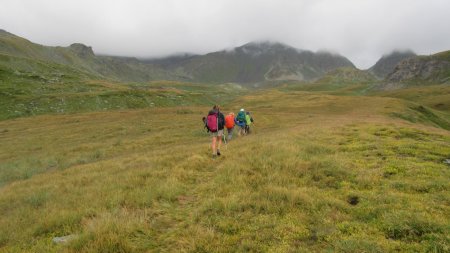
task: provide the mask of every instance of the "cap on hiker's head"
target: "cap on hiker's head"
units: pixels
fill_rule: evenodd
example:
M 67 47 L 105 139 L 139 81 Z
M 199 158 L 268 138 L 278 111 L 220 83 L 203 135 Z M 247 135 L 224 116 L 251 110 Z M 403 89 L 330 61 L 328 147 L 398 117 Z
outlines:
M 241 110 L 240 108 L 240 111 L 244 111 L 243 107 Z

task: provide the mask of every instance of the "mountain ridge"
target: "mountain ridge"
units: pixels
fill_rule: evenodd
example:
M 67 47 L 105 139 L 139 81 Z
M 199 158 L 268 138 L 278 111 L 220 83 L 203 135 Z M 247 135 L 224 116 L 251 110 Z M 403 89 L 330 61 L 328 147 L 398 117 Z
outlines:
M 201 54 L 182 53 L 160 58 L 142 58 L 106 55 L 97 55 L 91 47 L 81 43 L 74 43 L 66 47 L 54 47 L 37 44 L 8 32 L 0 29 L 0 54 L 9 55 L 8 62 L 1 65 L 14 68 L 32 69 L 34 62 L 27 63 L 22 59 L 18 60 L 13 57 L 19 57 L 64 65 L 88 73 L 101 79 L 105 79 L 129 82 L 145 82 L 159 80 L 183 81 L 205 83 L 237 83 L 255 85 L 284 81 L 298 81 L 313 82 L 333 73 L 338 75 L 337 79 L 342 81 L 349 76 L 352 82 L 359 79 L 366 80 L 362 72 L 336 72 L 335 69 L 346 68 L 359 70 L 350 60 L 339 54 L 326 51 L 319 51 L 315 52 L 296 48 L 280 42 L 272 41 L 257 41 L 249 42 L 237 47 Z M 448 78 L 450 74 L 447 52 L 443 52 L 430 56 L 419 56 L 410 50 L 397 50 L 382 56 L 372 67 L 365 71 L 377 77 L 378 81 L 387 84 L 381 87 L 398 87 L 397 83 L 412 83 L 429 82 L 442 83 L 449 82 Z M 414 73 L 419 68 L 422 72 Z
M 329 71 L 341 67 L 355 67 L 351 61 L 341 55 L 327 52 L 314 52 L 295 48 L 279 42 L 250 42 L 230 50 L 223 50 L 200 55 L 183 54 L 155 59 L 140 59 L 133 57 L 123 57 L 96 55 L 92 47 L 79 43 L 74 43 L 67 47 L 51 47 L 38 44 L 4 31 L 0 35 L 0 53 L 63 64 L 85 71 L 103 78 L 111 78 L 122 81 L 132 81 L 169 80 L 222 83 L 230 82 L 243 83 L 257 83 L 274 80 L 294 80 L 307 81 L 319 78 Z
M 326 52 L 318 52 L 316 53 L 306 50 L 297 49 L 279 42 L 250 42 L 238 47 L 231 49 L 213 52 L 200 56 L 194 57 L 181 64 L 176 63 L 168 67 L 175 72 L 189 73 L 194 80 L 212 82 L 224 82 L 255 83 L 276 80 L 291 80 L 308 81 L 316 79 L 320 77 L 329 71 L 341 67 L 354 67 L 353 63 L 343 56 Z

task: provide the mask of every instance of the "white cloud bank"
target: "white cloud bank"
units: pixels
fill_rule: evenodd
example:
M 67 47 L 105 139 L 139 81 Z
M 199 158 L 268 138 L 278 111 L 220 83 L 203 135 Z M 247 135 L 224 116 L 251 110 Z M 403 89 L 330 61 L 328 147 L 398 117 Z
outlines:
M 96 53 L 145 57 L 161 56 L 181 52 L 205 53 L 241 45 L 250 41 L 266 40 L 277 41 L 302 49 L 306 49 L 315 51 L 325 49 L 337 52 L 347 57 L 360 68 L 369 68 L 382 55 L 396 49 L 410 49 L 420 54 L 429 54 L 450 49 L 450 34 L 448 30 L 450 22 L 450 1 L 444 0 L 275 0 L 157 0 L 150 1 L 138 0 L 0 0 L 0 28 L 41 44 L 67 46 L 74 42 L 79 42 L 92 46 Z

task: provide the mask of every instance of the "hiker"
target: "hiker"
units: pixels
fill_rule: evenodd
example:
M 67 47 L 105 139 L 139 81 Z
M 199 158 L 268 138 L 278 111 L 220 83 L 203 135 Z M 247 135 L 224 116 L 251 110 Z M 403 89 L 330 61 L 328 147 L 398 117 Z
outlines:
M 220 150 L 222 140 L 224 125 L 225 121 L 224 116 L 220 111 L 218 105 L 215 105 L 206 118 L 206 124 L 208 129 L 212 136 L 212 146 L 211 144 L 213 157 L 221 155 Z
M 251 117 L 250 112 L 247 111 L 246 114 L 246 125 L 245 130 L 246 134 L 249 134 L 250 132 L 250 126 L 253 122 L 253 118 Z
M 246 116 L 245 111 L 242 107 L 238 113 L 236 119 L 236 123 L 239 127 L 238 135 L 243 135 L 245 134 L 246 120 Z
M 230 141 L 232 137 L 233 129 L 234 131 L 235 121 L 235 116 L 233 112 L 230 112 L 225 118 L 225 126 L 227 130 L 227 141 Z

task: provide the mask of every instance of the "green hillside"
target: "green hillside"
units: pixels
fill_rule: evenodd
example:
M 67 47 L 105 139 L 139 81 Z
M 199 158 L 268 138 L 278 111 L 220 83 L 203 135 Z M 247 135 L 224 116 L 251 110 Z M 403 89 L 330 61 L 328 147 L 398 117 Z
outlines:
M 96 56 L 91 48 L 79 43 L 75 43 L 67 47 L 53 47 L 45 46 L 33 43 L 23 38 L 16 36 L 5 31 L 0 30 L 0 54 L 9 56 L 29 59 L 32 61 L 43 61 L 48 63 L 64 65 L 105 79 L 127 81 L 143 81 L 167 79 L 175 80 L 178 79 L 183 79 L 183 77 L 178 77 L 154 65 L 143 63 L 134 58 L 103 56 Z M 26 62 L 22 62 L 22 66 L 26 66 Z M 9 63 L 12 68 L 14 66 Z
M 427 106 L 437 110 L 443 111 L 450 112 L 450 85 L 428 85 L 430 86 L 413 87 L 401 89 L 375 92 L 374 95 L 379 96 L 393 97 L 400 98 L 416 102 Z
M 434 54 L 432 57 L 433 58 L 440 60 L 446 61 L 450 61 L 450 50 L 448 51 L 446 51 Z
M 296 82 L 283 82 L 285 83 L 280 85 L 284 90 L 293 91 L 311 91 L 329 94 L 340 95 L 365 95 L 378 86 L 379 82 L 370 72 L 360 70 L 353 68 L 339 68 L 325 74 L 323 77 L 313 82 L 304 82 L 300 83 Z
M 213 86 L 204 84 L 184 83 L 165 81 L 157 81 L 141 83 L 126 83 L 102 79 L 102 76 L 95 75 L 88 71 L 75 68 L 67 65 L 21 57 L 0 54 L 0 120 L 19 117 L 46 114 L 59 114 L 80 112 L 155 107 L 197 105 L 205 105 L 229 100 L 238 95 L 244 94 L 246 89 L 234 84 L 225 84 Z

